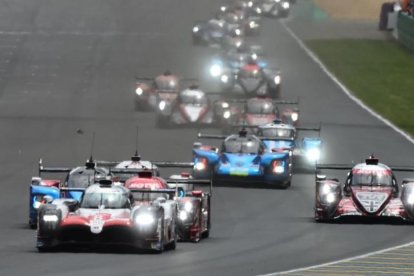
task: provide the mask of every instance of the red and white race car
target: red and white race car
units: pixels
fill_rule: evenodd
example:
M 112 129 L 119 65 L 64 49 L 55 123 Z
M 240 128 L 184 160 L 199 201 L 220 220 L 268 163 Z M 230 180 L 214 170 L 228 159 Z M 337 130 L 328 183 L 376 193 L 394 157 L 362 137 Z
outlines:
M 330 170 L 350 170 L 343 186 L 336 178 L 328 178 L 323 175 L 317 174 L 316 179 L 315 216 L 315 221 L 330 221 L 347 218 L 359 218 L 364 220 L 393 219 L 408 221 L 414 221 L 414 180 L 403 180 L 401 192 L 393 171 L 397 171 L 414 172 L 414 168 L 392 168 L 378 162 L 378 160 L 372 156 L 364 162 L 353 166 L 331 165 L 316 165 L 319 172 L 323 169 Z

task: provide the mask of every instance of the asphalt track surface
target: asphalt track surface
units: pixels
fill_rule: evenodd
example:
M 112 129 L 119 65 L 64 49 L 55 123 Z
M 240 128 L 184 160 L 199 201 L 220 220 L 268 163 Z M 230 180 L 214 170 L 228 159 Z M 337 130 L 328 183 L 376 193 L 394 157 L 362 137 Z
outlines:
M 134 150 L 135 126 L 141 126 L 140 152 L 145 158 L 153 160 L 189 160 L 196 133 L 195 129 L 161 130 L 156 128 L 154 114 L 133 111 L 132 92 L 135 74 L 152 76 L 167 68 L 184 76 L 203 76 L 208 58 L 206 49 L 191 47 L 190 29 L 194 20 L 206 18 L 218 4 L 210 0 L 122 0 L 12 0 L 0 2 L 0 157 L 1 170 L 0 217 L 0 275 L 253 275 L 285 270 L 332 261 L 408 242 L 414 239 L 413 225 L 365 224 L 318 224 L 313 222 L 314 184 L 312 175 L 295 175 L 290 190 L 215 188 L 213 198 L 213 226 L 211 237 L 197 244 L 181 243 L 175 252 L 166 252 L 161 255 L 105 252 L 96 251 L 38 254 L 35 248 L 35 232 L 27 227 L 28 205 L 28 189 L 31 176 L 36 175 L 37 161 L 41 156 L 48 165 L 78 165 L 89 156 L 92 132 L 96 131 L 95 158 L 114 160 L 127 159 Z M 323 121 L 323 137 L 325 141 L 325 161 L 334 163 L 358 161 L 373 152 L 386 163 L 398 165 L 412 165 L 414 146 L 349 100 L 300 48 L 278 21 L 267 20 L 260 38 L 272 61 L 277 63 L 283 70 L 283 92 L 286 99 L 300 96 L 303 124 Z M 83 134 L 75 133 L 82 128 Z

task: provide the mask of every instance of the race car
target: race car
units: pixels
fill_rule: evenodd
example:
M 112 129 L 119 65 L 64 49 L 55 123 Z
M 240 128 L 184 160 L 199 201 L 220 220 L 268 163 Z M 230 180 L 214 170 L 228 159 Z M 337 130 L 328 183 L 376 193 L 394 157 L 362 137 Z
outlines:
M 199 21 L 193 26 L 192 31 L 192 37 L 193 45 L 207 45 L 220 47 L 222 43 L 223 38 L 227 35 L 229 30 L 224 19 L 221 15 L 218 15 L 213 18 L 209 20 L 205 21 Z
M 288 0 L 255 0 L 256 4 L 255 4 L 261 11 L 263 16 L 277 17 L 281 18 L 286 17 L 289 15 L 291 8 L 292 1 Z
M 61 195 L 60 188 L 75 188 L 79 190 L 86 189 L 89 185 L 94 184 L 96 178 L 97 179 L 111 175 L 107 168 L 96 166 L 96 164 L 92 157 L 84 164 L 86 165 L 73 168 L 65 167 L 44 167 L 41 158 L 39 162 L 39 176 L 35 177 L 32 177 L 29 193 L 29 225 L 32 229 L 37 227 L 38 208 L 48 200 L 59 199 Z M 83 193 L 80 191 L 75 190 L 67 192 L 67 197 L 79 200 Z M 44 174 L 64 175 L 63 179 L 45 179 L 41 176 Z
M 173 102 L 160 101 L 158 104 L 157 117 L 157 124 L 159 127 L 174 126 L 205 125 L 225 125 L 231 117 L 231 111 L 228 104 L 224 101 L 217 101 L 213 102 L 208 98 L 206 93 L 201 90 L 196 86 L 191 86 L 187 89 L 181 91 Z
M 199 242 L 201 238 L 208 238 L 211 227 L 211 221 L 210 200 L 212 193 L 212 182 L 208 180 L 193 179 L 189 173 L 183 172 L 179 175 L 172 175 L 169 179 L 165 179 L 152 175 L 150 170 L 136 169 L 118 168 L 112 170 L 115 175 L 120 173 L 125 175 L 129 174 L 129 178 L 125 182 L 125 187 L 132 189 L 147 189 L 153 191 L 171 189 L 176 190 L 176 199 L 178 206 L 177 212 L 178 212 L 177 228 L 176 229 L 179 241 L 186 241 Z M 186 162 L 155 161 L 153 164 L 162 168 L 193 168 L 194 163 Z M 209 185 L 209 191 L 203 191 L 199 187 Z
M 249 59 L 249 63 L 245 65 L 235 74 L 221 74 L 220 81 L 221 87 L 223 91 L 230 92 L 242 93 L 247 96 L 254 96 L 258 95 L 263 96 L 267 96 L 273 98 L 280 98 L 281 94 L 281 83 L 282 79 L 280 70 L 277 69 L 263 68 L 253 59 Z
M 227 35 L 223 37 L 221 45 L 221 49 L 229 51 L 230 50 L 236 50 L 241 47 L 245 44 L 245 39 L 244 32 L 242 29 L 235 27 L 235 28 L 228 30 Z
M 235 5 L 227 7 L 225 6 L 220 7 L 223 14 L 223 18 L 229 27 L 227 28 L 231 28 L 243 30 L 246 35 L 251 36 L 256 36 L 260 34 L 261 18 L 256 15 L 250 10 L 246 7 L 234 6 Z
M 177 204 L 173 197 L 175 193 L 174 189 L 159 190 L 155 191 L 135 189 L 133 184 L 128 185 L 130 189 L 117 185 L 113 185 L 112 180 L 103 180 L 86 188 L 80 201 L 64 198 L 56 199 L 49 204 L 42 205 L 38 213 L 37 249 L 41 252 L 57 249 L 61 245 L 77 244 L 82 245 L 105 245 L 120 245 L 142 249 L 147 249 L 161 252 L 165 249 L 175 249 L 177 237 L 175 232 L 177 213 Z
M 241 185 L 245 184 L 259 187 L 263 186 L 272 187 L 288 188 L 291 183 L 291 178 L 292 174 L 290 153 L 286 152 L 270 152 L 266 150 L 266 146 L 257 136 L 250 134 L 243 128 L 239 133 L 227 136 L 221 135 L 213 135 L 199 134 L 197 138 L 206 139 L 220 139 L 224 140 L 220 149 L 210 146 L 198 143 L 194 145 L 193 152 L 193 160 L 194 164 L 193 175 L 197 178 L 213 178 L 213 183 L 223 185 Z
M 213 57 L 209 69 L 210 76 L 218 80 L 224 75 L 224 81 L 228 75 L 235 75 L 241 68 L 247 64 L 250 59 L 254 59 L 260 68 L 264 69 L 267 65 L 267 61 L 264 59 L 262 47 L 258 45 L 247 45 L 245 44 L 240 47 L 236 49 L 225 51 Z
M 168 102 L 170 102 L 174 100 L 181 89 L 182 83 L 195 82 L 195 79 L 187 78 L 180 78 L 176 75 L 167 70 L 163 74 L 159 75 L 154 78 L 146 77 L 136 77 L 136 84 L 134 96 L 135 108 L 136 111 L 143 111 L 150 110 L 156 108 L 156 104 L 161 100 Z
M 293 172 L 299 172 L 310 171 L 314 172 L 315 166 L 321 160 L 323 142 L 320 136 L 321 127 L 296 127 L 290 124 L 286 124 L 279 120 L 276 120 L 267 124 L 257 126 L 258 128 L 257 134 L 259 135 L 266 146 L 267 150 L 274 152 L 281 151 L 290 151 L 292 157 Z M 308 131 L 318 132 L 319 134 L 317 137 L 313 136 L 306 136 L 299 139 L 297 133 L 300 132 L 310 132 Z M 268 141 L 267 138 L 271 138 Z
M 299 102 L 298 101 L 278 100 L 274 100 L 268 97 L 257 96 L 253 98 L 247 99 L 235 99 L 227 101 L 230 105 L 233 104 L 241 103 L 245 106 L 243 107 L 238 114 L 232 113 L 233 118 L 237 118 L 236 125 L 242 127 L 254 127 L 274 122 L 275 120 L 279 120 L 291 125 L 297 126 L 299 122 L 299 111 L 298 107 L 294 107 L 284 108 L 281 112 L 279 106 L 284 105 L 293 105 L 298 106 Z
M 317 165 L 315 201 L 315 220 L 319 222 L 327 222 L 342 219 L 355 219 L 364 221 L 383 220 L 399 220 L 412 222 L 414 219 L 414 179 L 402 180 L 402 192 L 392 171 L 414 172 L 414 168 L 406 168 L 390 167 L 381 163 L 374 156 L 370 156 L 365 162 L 354 165 Z M 345 180 L 343 186 L 337 178 L 329 178 L 325 175 L 321 175 L 321 170 L 348 170 L 349 172 Z

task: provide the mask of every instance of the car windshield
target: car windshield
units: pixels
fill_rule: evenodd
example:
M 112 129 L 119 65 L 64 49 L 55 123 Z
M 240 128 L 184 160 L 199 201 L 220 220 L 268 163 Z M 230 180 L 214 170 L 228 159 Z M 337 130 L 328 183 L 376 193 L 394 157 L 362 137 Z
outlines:
M 262 136 L 270 138 L 294 138 L 294 132 L 292 129 L 278 128 L 264 128 L 260 129 L 260 131 L 261 136 Z
M 172 90 L 172 91 L 176 90 L 178 85 L 178 81 L 176 79 L 170 78 L 157 78 L 155 81 L 155 85 L 158 90 L 168 90 L 166 91 Z
M 93 192 L 85 193 L 81 204 L 81 208 L 86 208 L 95 209 L 103 206 L 108 209 L 122 209 L 129 208 L 130 204 L 126 193 L 115 192 L 111 190 L 107 192 Z
M 67 186 L 71 188 L 85 188 L 92 184 L 94 184 L 95 180 L 95 178 L 99 178 L 105 176 L 103 173 L 96 171 L 92 169 L 87 169 L 85 170 L 81 170 L 72 174 L 70 174 L 67 182 Z
M 180 94 L 180 99 L 181 103 L 188 104 L 198 104 L 196 105 L 202 104 L 206 104 L 207 102 L 207 98 L 206 98 L 204 93 L 200 91 L 195 91 L 187 90 L 189 91 L 184 91 L 184 92 Z
M 241 78 L 248 79 L 246 78 L 256 79 L 260 79 L 261 77 L 261 75 L 259 69 L 251 70 L 247 70 L 242 69 L 239 73 L 239 77 Z
M 380 171 L 372 170 L 365 170 L 363 171 L 353 172 L 351 185 L 352 184 L 354 186 L 358 186 L 362 185 L 367 186 L 391 186 L 392 184 L 392 177 L 390 172 L 385 170 L 378 170 Z
M 255 99 L 252 99 L 247 102 L 247 113 L 254 114 L 270 114 L 275 113 L 275 108 L 272 102 L 270 101 L 259 100 Z
M 258 154 L 260 149 L 261 144 L 259 140 L 251 137 L 234 137 L 227 139 L 224 143 L 224 152 L 229 153 L 237 153 L 254 154 Z
M 138 192 L 132 191 L 132 194 L 135 202 L 151 202 L 157 199 L 158 198 L 162 198 L 169 199 L 169 197 L 168 193 L 160 193 L 142 192 Z

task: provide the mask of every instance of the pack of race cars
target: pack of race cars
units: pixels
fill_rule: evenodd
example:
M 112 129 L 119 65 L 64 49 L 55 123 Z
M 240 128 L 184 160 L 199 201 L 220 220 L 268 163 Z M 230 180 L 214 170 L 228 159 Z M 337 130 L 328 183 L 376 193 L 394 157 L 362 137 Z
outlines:
M 188 241 L 197 242 L 209 236 L 212 224 L 211 201 L 213 186 L 289 188 L 294 172 L 315 172 L 315 221 L 332 221 L 347 217 L 370 219 L 391 218 L 414 222 L 414 180 L 407 179 L 398 184 L 392 170 L 414 172 L 413 168 L 388 167 L 372 156 L 363 163 L 355 165 L 338 165 L 320 164 L 323 146 L 321 135 L 321 126 L 304 127 L 299 124 L 299 100 L 281 99 L 282 72 L 279 68 L 270 67 L 261 47 L 247 42 L 245 37 L 259 35 L 263 16 L 284 17 L 288 15 L 294 0 L 252 0 L 248 1 L 235 1 L 221 6 L 212 19 L 197 22 L 192 28 L 192 40 L 194 45 L 206 45 L 217 49 L 208 70 L 211 79 L 218 83 L 221 91 L 207 92 L 200 89 L 195 78 L 181 78 L 168 70 L 155 77 L 136 77 L 134 96 L 135 110 L 140 111 L 156 111 L 158 127 L 186 126 L 191 127 L 213 126 L 220 129 L 221 133 L 197 133 L 198 140 L 221 140 L 221 147 L 195 142 L 192 151 L 192 160 L 188 162 L 150 161 L 141 160 L 137 152 L 127 161 L 108 161 L 96 160 L 90 157 L 84 165 L 73 167 L 45 166 L 39 160 L 39 175 L 32 178 L 29 195 L 29 225 L 37 230 L 36 248 L 41 252 L 53 250 L 65 245 L 99 246 L 118 245 L 158 252 L 168 249 L 175 250 L 178 241 Z M 350 170 L 343 186 L 338 180 L 321 174 L 321 170 L 344 170 Z M 185 169 L 167 177 L 161 175 L 163 168 Z M 314 132 L 318 135 L 302 136 L 301 132 Z

